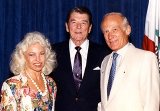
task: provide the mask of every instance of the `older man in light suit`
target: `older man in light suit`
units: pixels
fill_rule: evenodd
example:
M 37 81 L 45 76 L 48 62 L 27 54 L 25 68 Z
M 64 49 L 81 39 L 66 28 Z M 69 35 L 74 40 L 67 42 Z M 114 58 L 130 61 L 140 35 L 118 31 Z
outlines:
M 98 107 L 98 111 L 159 111 L 160 99 L 160 83 L 158 65 L 156 57 L 154 53 L 147 51 L 142 50 L 137 48 L 132 45 L 134 44 L 129 43 L 128 39 L 131 31 L 131 28 L 126 18 L 121 13 L 117 13 L 113 12 L 112 13 L 106 14 L 103 19 L 101 24 L 101 28 L 105 38 L 107 44 L 113 51 L 110 55 L 106 56 L 103 61 L 101 67 L 101 102 Z M 113 62 L 113 54 L 115 53 L 119 56 L 115 59 L 116 63 L 114 70 L 114 76 L 111 75 L 111 70 Z M 108 87 L 111 86 L 110 90 L 109 91 Z M 111 83 L 111 85 L 109 81 L 113 81 Z

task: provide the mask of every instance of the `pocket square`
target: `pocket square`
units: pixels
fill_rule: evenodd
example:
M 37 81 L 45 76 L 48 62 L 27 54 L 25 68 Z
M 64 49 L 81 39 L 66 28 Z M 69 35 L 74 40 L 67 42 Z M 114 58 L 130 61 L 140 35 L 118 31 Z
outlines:
M 96 67 L 92 70 L 100 70 L 100 67 Z

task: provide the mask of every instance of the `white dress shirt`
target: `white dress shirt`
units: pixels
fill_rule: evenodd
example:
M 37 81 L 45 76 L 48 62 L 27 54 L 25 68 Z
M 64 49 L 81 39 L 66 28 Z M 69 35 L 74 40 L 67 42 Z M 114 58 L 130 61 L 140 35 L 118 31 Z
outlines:
M 129 44 L 128 42 L 124 47 L 119 50 L 115 52 L 114 50 L 112 53 L 113 56 L 113 53 L 117 53 L 118 55 L 117 60 L 116 69 L 118 69 L 120 65 L 123 60 L 125 54 L 128 48 Z M 112 55 L 111 58 L 112 60 Z
M 82 43 L 80 47 L 81 47 L 80 53 L 82 58 L 82 78 L 83 78 L 86 65 L 88 52 L 89 45 L 89 41 L 87 38 L 87 40 L 83 42 L 83 45 Z M 69 47 L 70 57 L 72 68 L 73 71 L 73 67 L 75 55 L 77 51 L 75 48 L 76 46 L 70 38 L 69 43 Z

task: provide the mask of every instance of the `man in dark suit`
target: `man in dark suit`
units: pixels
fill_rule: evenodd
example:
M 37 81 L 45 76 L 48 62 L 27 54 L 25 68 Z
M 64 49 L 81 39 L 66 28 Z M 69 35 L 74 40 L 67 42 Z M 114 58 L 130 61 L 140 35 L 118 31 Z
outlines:
M 55 105 L 55 111 L 97 111 L 97 106 L 100 101 L 100 65 L 105 55 L 109 54 L 109 50 L 108 49 L 94 43 L 93 43 L 87 39 L 92 27 L 92 17 L 91 13 L 87 8 L 83 7 L 76 7 L 70 11 L 67 17 L 66 25 L 66 29 L 67 31 L 70 35 L 70 39 L 67 41 L 53 45 L 53 49 L 56 51 L 57 57 L 58 67 L 52 75 L 57 85 L 57 95 Z M 73 72 L 74 68 L 75 55 L 77 51 L 75 47 L 79 46 L 80 48 L 81 62 L 82 62 L 81 69 L 81 77 L 78 88 L 77 88 L 76 84 L 76 80 L 75 76 Z

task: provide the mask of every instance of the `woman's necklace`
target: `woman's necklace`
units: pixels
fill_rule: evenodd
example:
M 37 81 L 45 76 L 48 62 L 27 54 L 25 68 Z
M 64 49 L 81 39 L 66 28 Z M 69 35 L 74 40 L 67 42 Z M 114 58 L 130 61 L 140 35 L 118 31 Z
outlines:
M 40 95 L 45 96 L 47 93 L 48 92 L 47 85 L 45 77 L 43 73 L 41 73 L 41 77 L 42 76 L 45 88 L 45 90 L 46 91 L 42 92 L 36 83 L 31 77 L 28 73 L 27 75 L 30 79 L 31 81 L 35 86 L 40 94 Z

